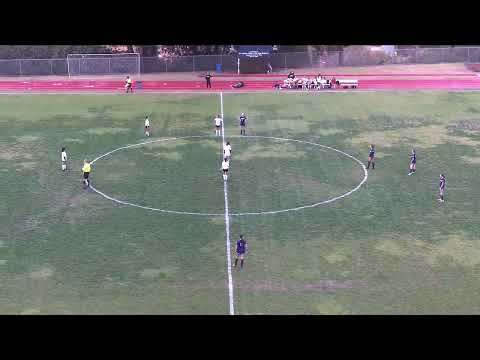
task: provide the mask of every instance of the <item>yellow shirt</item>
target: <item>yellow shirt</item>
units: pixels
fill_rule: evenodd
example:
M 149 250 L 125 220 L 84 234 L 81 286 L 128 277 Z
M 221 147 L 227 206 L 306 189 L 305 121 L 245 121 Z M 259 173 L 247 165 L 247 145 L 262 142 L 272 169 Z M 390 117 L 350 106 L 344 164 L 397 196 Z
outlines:
M 131 85 L 132 81 L 130 77 L 129 79 L 126 80 L 127 84 Z
M 89 173 L 91 171 L 91 167 L 89 163 L 85 163 L 82 169 L 82 171 L 85 173 Z

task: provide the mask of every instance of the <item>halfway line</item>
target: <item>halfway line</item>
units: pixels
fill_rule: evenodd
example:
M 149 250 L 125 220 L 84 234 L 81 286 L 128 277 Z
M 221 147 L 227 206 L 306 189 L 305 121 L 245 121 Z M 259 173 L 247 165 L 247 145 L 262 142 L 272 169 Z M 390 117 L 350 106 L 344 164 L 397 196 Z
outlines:
M 230 315 L 234 315 L 233 289 L 233 284 L 231 266 L 231 256 L 230 233 L 229 215 L 228 202 L 228 186 L 226 180 L 224 180 L 224 192 L 225 214 L 226 240 L 227 262 L 228 283 L 229 297 L 229 307 Z M 225 143 L 224 119 L 223 102 L 223 94 L 224 93 L 220 92 L 221 117 L 222 119 L 222 142 L 221 146 L 222 162 L 223 160 L 223 147 Z

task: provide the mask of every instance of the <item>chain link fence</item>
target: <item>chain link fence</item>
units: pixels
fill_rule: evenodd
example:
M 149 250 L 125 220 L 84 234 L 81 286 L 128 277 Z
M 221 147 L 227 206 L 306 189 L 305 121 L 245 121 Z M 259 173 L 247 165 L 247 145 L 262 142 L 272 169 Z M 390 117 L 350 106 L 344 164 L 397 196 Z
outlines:
M 365 66 L 391 64 L 425 64 L 462 62 L 467 63 L 480 63 L 480 47 L 417 48 L 411 49 L 397 49 L 394 54 L 388 55 L 380 51 L 370 51 L 367 47 L 357 46 L 351 46 L 340 52 L 310 53 L 306 52 L 290 53 L 273 53 L 266 58 L 272 67 L 274 72 L 282 72 L 288 69 L 303 68 L 323 68 L 343 66 Z M 237 55 L 201 55 L 197 56 L 181 56 L 168 58 L 150 57 L 140 57 L 140 74 L 175 72 L 194 72 L 215 71 L 220 68 L 222 72 L 231 73 L 237 73 Z M 68 75 L 68 59 L 14 59 L 4 60 L 0 59 L 0 76 Z M 104 59 L 96 59 L 92 57 L 89 61 L 90 66 L 104 74 L 125 74 L 125 66 L 111 66 L 106 68 L 108 62 Z M 91 74 L 99 73 L 92 70 Z M 99 62 L 97 67 L 95 61 Z

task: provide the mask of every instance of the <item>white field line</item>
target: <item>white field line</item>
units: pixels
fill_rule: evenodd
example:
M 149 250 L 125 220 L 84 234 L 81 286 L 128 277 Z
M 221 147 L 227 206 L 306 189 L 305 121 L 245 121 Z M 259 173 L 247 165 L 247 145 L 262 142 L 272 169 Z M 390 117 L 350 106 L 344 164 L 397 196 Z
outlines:
M 228 199 L 228 185 L 226 180 L 224 180 L 224 191 L 225 213 L 226 241 L 227 261 L 228 284 L 229 296 L 229 307 L 230 315 L 234 315 L 233 289 L 233 284 L 231 266 L 231 255 L 230 232 L 229 216 Z M 220 96 L 221 109 L 222 127 L 222 142 L 221 146 L 222 162 L 223 160 L 223 148 L 225 141 L 224 121 L 223 98 L 223 94 L 221 91 Z
M 353 156 L 334 148 L 327 146 L 307 141 L 266 136 L 232 135 L 233 138 L 256 138 L 273 139 L 281 141 L 291 141 L 313 145 L 324 151 L 327 149 L 334 151 L 350 158 L 359 164 L 362 168 L 364 172 L 364 179 L 355 188 L 348 192 L 339 196 L 313 204 L 286 209 L 271 211 L 263 211 L 239 213 L 229 213 L 229 216 L 267 215 L 302 210 L 302 209 L 311 208 L 336 201 L 350 195 L 357 190 L 367 181 L 368 173 L 363 163 L 358 159 Z M 156 211 L 164 213 L 180 214 L 204 216 L 224 216 L 224 213 L 211 213 L 193 212 L 181 211 L 162 209 L 134 204 L 127 201 L 119 200 L 100 191 L 91 185 L 90 188 L 97 193 L 107 199 L 119 204 L 131 206 L 147 210 Z M 128 145 L 115 149 L 97 157 L 91 161 L 91 164 L 118 151 L 125 149 L 137 147 L 151 143 L 169 141 L 190 138 L 197 138 L 212 137 L 215 135 L 195 135 L 193 136 L 177 137 L 160 139 L 147 141 L 135 144 Z M 222 131 L 223 129 L 223 121 L 222 123 Z

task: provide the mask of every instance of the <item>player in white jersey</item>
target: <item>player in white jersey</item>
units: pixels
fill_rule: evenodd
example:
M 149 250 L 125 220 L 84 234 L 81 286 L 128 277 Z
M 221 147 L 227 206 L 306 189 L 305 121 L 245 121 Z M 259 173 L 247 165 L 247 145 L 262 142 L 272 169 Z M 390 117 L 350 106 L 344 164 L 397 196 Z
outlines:
M 222 168 L 221 168 L 223 172 L 223 177 L 224 181 L 228 180 L 228 178 L 229 162 L 227 158 L 223 158 L 225 159 L 222 162 Z
M 66 171 L 67 169 L 67 163 L 66 165 L 67 159 L 66 148 L 64 147 L 62 147 L 61 152 L 62 169 L 62 171 Z
M 149 118 L 150 117 L 146 116 L 145 121 L 145 136 L 149 137 L 150 135 L 150 125 Z
M 221 132 L 222 118 L 221 119 L 220 115 L 216 115 L 218 116 L 214 119 L 215 125 L 215 133 L 217 136 L 221 136 Z
M 224 146 L 224 158 L 227 158 L 229 161 L 231 158 L 231 153 L 232 149 L 230 144 L 228 141 Z

